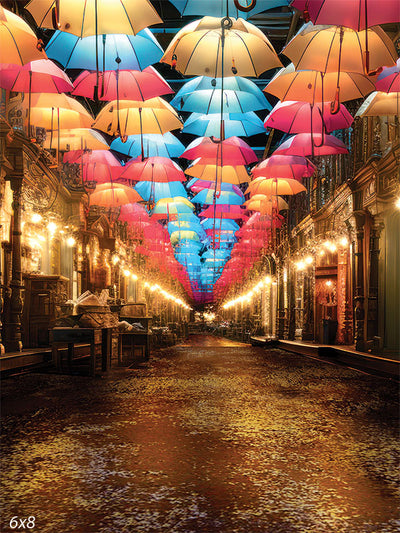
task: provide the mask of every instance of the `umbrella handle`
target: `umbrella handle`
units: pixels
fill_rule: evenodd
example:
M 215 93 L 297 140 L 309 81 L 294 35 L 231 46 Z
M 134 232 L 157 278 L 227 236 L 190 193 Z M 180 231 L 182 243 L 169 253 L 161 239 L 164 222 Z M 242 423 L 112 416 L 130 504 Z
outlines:
M 340 109 L 340 86 L 337 86 L 335 96 L 333 101 L 331 102 L 330 107 L 330 111 L 332 115 L 334 115 L 338 113 Z
M 59 30 L 61 26 L 60 27 L 59 16 L 59 0 L 56 0 L 54 4 L 54 6 L 51 11 L 52 21 L 53 28 L 56 30 Z
M 242 12 L 246 12 L 246 13 L 250 11 L 256 6 L 257 0 L 251 0 L 250 4 L 246 6 L 241 5 L 239 1 L 240 0 L 234 0 L 234 4 L 237 9 Z

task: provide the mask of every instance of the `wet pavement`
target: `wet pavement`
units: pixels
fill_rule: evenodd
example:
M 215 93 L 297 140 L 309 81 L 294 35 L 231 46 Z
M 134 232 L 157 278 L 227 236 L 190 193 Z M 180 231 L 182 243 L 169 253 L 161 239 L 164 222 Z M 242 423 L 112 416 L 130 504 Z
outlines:
M 34 374 L 10 378 L 3 382 L 2 532 L 29 530 L 38 533 L 296 533 L 392 533 L 400 531 L 398 461 L 398 383 L 277 350 L 267 350 L 212 337 L 193 336 L 184 344 L 158 352 L 144 368 L 116 369 L 108 377 L 95 378 Z M 11 527 L 23 519 L 33 516 L 34 528 Z

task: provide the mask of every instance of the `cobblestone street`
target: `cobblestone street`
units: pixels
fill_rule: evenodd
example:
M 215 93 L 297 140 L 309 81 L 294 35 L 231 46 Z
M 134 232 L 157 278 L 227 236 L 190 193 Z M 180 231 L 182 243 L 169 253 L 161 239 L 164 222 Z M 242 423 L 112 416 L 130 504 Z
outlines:
M 9 533 L 11 517 L 35 517 L 34 532 L 41 533 L 331 533 L 394 533 L 400 531 L 398 508 L 398 385 L 394 382 L 276 350 L 268 350 L 213 337 L 192 336 L 187 343 L 156 353 L 146 366 L 129 369 L 116 369 L 106 377 L 91 379 L 86 377 L 31 374 L 11 378 L 3 381 L 3 446 L 2 491 L 3 505 L 2 532 Z

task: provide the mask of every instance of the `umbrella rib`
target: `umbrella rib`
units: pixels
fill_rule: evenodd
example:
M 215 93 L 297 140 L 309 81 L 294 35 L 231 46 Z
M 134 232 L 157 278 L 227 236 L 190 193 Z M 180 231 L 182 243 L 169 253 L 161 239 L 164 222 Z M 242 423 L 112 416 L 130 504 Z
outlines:
M 258 74 L 255 66 L 251 55 L 246 43 L 245 42 L 243 38 L 242 38 L 240 34 L 235 32 L 235 35 L 242 41 L 244 46 L 245 46 L 247 52 L 252 65 L 254 70 L 255 75 L 258 76 Z
M 360 39 L 359 33 L 357 31 L 356 33 L 356 37 L 358 41 L 359 45 L 359 50 L 361 57 L 361 63 L 363 66 L 364 62 L 363 56 L 362 45 Z M 367 31 L 368 31 L 368 29 L 364 30 Z
M 136 33 L 133 27 L 132 23 L 125 6 L 123 2 L 123 0 L 119 0 L 122 7 L 125 12 L 127 18 L 131 27 L 133 34 L 136 35 Z
M 209 31 L 208 31 L 202 35 L 195 45 L 186 63 L 184 74 L 185 74 L 188 68 L 190 62 L 194 54 L 194 53 L 202 40 L 211 32 Z M 179 42 L 178 42 L 176 46 L 178 46 Z M 174 53 L 176 48 L 175 46 Z
M 9 33 L 14 42 L 19 56 L 21 61 L 21 64 L 25 63 L 24 62 L 22 57 L 17 43 L 11 31 L 8 27 L 9 26 L 4 25 L 4 26 Z
M 84 6 L 82 16 L 81 33 L 80 37 L 82 38 L 83 36 L 84 20 L 85 20 L 87 4 L 87 0 L 84 0 Z M 97 41 L 98 36 L 96 33 L 95 38 Z M 97 13 L 96 11 L 95 16 L 97 19 Z
M 43 16 L 39 24 L 38 23 L 38 27 L 42 27 L 42 25 L 44 21 L 47 16 L 51 11 L 55 5 L 56 1 L 55 0 L 48 6 L 50 7 L 46 10 L 45 11 Z

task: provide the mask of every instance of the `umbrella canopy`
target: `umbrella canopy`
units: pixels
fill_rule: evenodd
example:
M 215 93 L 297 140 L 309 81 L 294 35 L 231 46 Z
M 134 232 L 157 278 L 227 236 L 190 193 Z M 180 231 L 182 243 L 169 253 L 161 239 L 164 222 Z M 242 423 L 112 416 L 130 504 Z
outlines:
M 227 11 L 226 2 L 215 2 L 215 0 L 170 0 L 173 5 L 178 9 L 183 16 L 190 16 L 197 15 L 201 16 L 208 15 L 222 17 L 226 16 L 247 18 L 267 10 L 288 5 L 288 0 L 257 0 L 255 7 L 247 12 L 239 11 L 236 7 L 233 0 L 229 0 L 228 5 L 228 13 Z
M 22 66 L 15 64 L 0 64 L 0 87 L 11 91 L 31 93 L 43 92 L 48 93 L 58 93 L 67 92 L 73 90 L 73 84 L 67 75 L 49 59 L 39 59 L 27 63 Z
M 238 194 L 232 191 L 218 191 L 216 194 L 214 190 L 204 189 L 195 195 L 192 199 L 193 203 L 205 204 L 216 205 L 224 204 L 231 205 L 241 205 L 244 201 L 244 197 L 242 193 Z
M 123 100 L 119 102 L 114 100 L 108 104 L 99 112 L 93 125 L 95 128 L 105 132 L 110 135 L 115 135 L 126 136 L 143 133 L 157 133 L 162 134 L 175 129 L 181 128 L 182 124 L 175 110 L 166 101 L 159 97 L 156 97 L 145 101 Z
M 300 101 L 308 102 L 312 104 L 322 102 L 329 102 L 334 101 L 337 95 L 337 87 L 340 86 L 339 100 L 342 102 L 359 98 L 363 98 L 376 89 L 375 85 L 368 77 L 358 73 L 346 72 L 332 72 L 324 74 L 315 70 L 307 70 L 295 71 L 294 65 L 290 64 L 285 68 L 278 72 L 263 90 L 274 95 L 281 100 Z
M 201 157 L 203 163 L 211 163 L 221 165 L 225 161 L 232 165 L 246 165 L 257 161 L 258 159 L 255 153 L 247 143 L 238 137 L 233 136 L 222 141 L 207 137 L 200 137 L 188 145 L 181 157 L 192 160 Z
M 267 70 L 281 66 L 280 60 L 271 44 L 260 29 L 242 19 L 231 19 L 232 26 L 225 21 L 224 30 L 221 27 L 224 19 L 212 17 L 205 17 L 189 24 L 180 30 L 173 39 L 167 49 L 161 61 L 175 66 L 178 71 L 186 75 L 210 75 L 216 78 L 221 76 L 228 77 L 236 75 L 243 76 L 253 76 L 257 77 Z M 224 31 L 224 48 L 225 52 L 221 54 L 222 35 Z M 226 58 L 222 66 L 222 55 Z
M 201 158 L 194 161 L 194 164 L 185 170 L 185 174 L 194 177 L 208 181 L 223 183 L 239 184 L 248 182 L 250 178 L 245 167 L 243 166 L 232 166 L 230 165 L 218 166 L 210 164 L 202 165 Z
M 185 175 L 181 168 L 173 161 L 171 159 L 163 157 L 151 157 L 142 161 L 133 160 L 128 162 L 125 166 L 121 177 L 127 179 L 135 181 L 165 182 L 164 183 L 176 181 L 186 181 Z M 173 196 L 180 196 L 180 194 L 172 195 Z
M 292 7 L 306 12 L 308 17 L 316 24 L 331 24 L 340 25 L 352 28 L 356 30 L 361 30 L 367 27 L 379 25 L 384 23 L 399 22 L 400 20 L 399 6 L 397 0 L 366 0 L 293 0 Z
M 174 157 L 180 157 L 185 149 L 184 145 L 170 132 L 166 132 L 165 134 L 143 134 L 129 135 L 126 140 L 119 138 L 115 139 L 111 144 L 110 148 L 115 151 L 134 158 L 143 155 L 144 158 L 153 157 L 163 157 L 167 158 Z
M 39 27 L 54 28 L 53 7 L 56 11 L 58 26 L 60 30 L 82 37 L 110 33 L 135 34 L 146 27 L 163 22 L 148 0 L 120 0 L 114 3 L 107 0 L 63 0 L 30 0 L 25 7 L 31 13 Z
M 226 218 L 235 220 L 244 219 L 246 218 L 246 210 L 237 205 L 217 205 L 215 206 L 209 206 L 199 214 L 200 217 L 213 218 L 213 217 L 220 218 Z
M 172 232 L 170 236 L 171 244 L 174 245 L 178 244 L 180 241 L 185 240 L 195 241 L 199 242 L 200 240 L 199 236 L 196 232 L 188 230 L 180 230 Z
M 186 221 L 178 219 L 175 221 L 168 222 L 167 228 L 170 234 L 175 231 L 186 230 L 194 231 L 200 235 L 204 235 L 204 230 L 199 221 Z
M 245 194 L 251 193 L 255 195 L 258 194 L 263 194 L 267 196 L 276 195 L 294 195 L 307 190 L 300 182 L 294 179 L 276 178 L 270 178 L 258 177 L 250 183 L 248 188 L 245 192 Z
M 234 231 L 238 231 L 240 228 L 238 224 L 234 220 L 228 219 L 215 218 L 217 219 L 211 218 L 205 218 L 201 223 L 202 227 L 206 230 L 213 230 L 214 228 L 218 231 L 229 230 Z
M 304 157 L 300 156 L 278 155 L 272 155 L 272 156 L 264 160 L 254 167 L 251 172 L 254 177 L 262 176 L 268 178 L 275 178 L 273 177 L 296 179 L 300 179 L 304 177 L 309 177 L 313 175 L 316 169 L 315 165 L 310 161 Z
M 275 128 L 288 133 L 306 133 L 311 132 L 318 133 L 329 132 L 350 127 L 354 119 L 342 103 L 337 113 L 332 114 L 331 111 L 330 103 L 318 104 L 314 105 L 306 102 L 297 102 L 286 101 L 277 103 L 264 122 L 265 127 Z
M 153 210 L 152 215 L 155 218 L 168 218 L 172 215 L 177 215 L 185 213 L 191 213 L 194 209 L 194 205 L 185 197 L 178 196 L 176 197 L 171 197 L 162 199 L 157 202 Z
M 284 54 L 291 59 L 297 71 L 310 69 L 325 72 L 335 72 L 339 70 L 343 72 L 364 73 L 370 69 L 375 70 L 384 65 L 391 65 L 395 63 L 397 56 L 394 45 L 388 35 L 379 27 L 366 30 L 368 34 L 367 38 L 369 54 L 369 64 L 367 69 L 365 62 L 366 54 L 366 40 L 365 31 L 357 32 L 353 29 L 336 26 L 314 26 L 310 23 L 305 25 L 283 50 Z
M 374 92 L 366 99 L 357 112 L 356 115 L 361 117 L 370 116 L 385 116 L 392 115 L 399 116 L 400 112 L 400 92 Z
M 34 32 L 22 18 L 3 8 L 3 17 L 0 21 L 0 40 L 1 44 L 0 51 L 0 63 L 23 65 L 31 61 L 48 58 L 40 45 Z
M 246 112 L 248 113 L 228 114 L 223 114 L 222 117 L 225 134 L 225 138 L 236 136 L 250 136 L 266 132 L 262 122 L 254 112 Z M 203 115 L 199 113 L 192 113 L 189 118 L 185 121 L 182 133 L 190 133 L 198 136 L 215 137 L 219 137 L 221 130 L 221 114 L 216 113 L 214 114 Z
M 344 154 L 349 152 L 341 140 L 331 135 L 326 135 L 302 133 L 293 136 L 288 139 L 275 150 L 274 154 L 287 155 L 294 155 L 306 157 L 310 155 L 317 156 L 339 154 Z
M 102 101 L 110 101 L 118 99 L 123 100 L 145 100 L 165 94 L 170 94 L 174 92 L 168 84 L 153 67 L 150 66 L 142 71 L 134 70 L 112 70 L 99 73 L 99 78 L 97 81 L 97 73 L 84 70 L 74 82 L 74 89 L 72 94 L 82 96 L 93 99 L 97 98 Z M 94 93 L 97 86 L 97 95 Z
M 102 135 L 94 130 L 82 128 L 76 128 L 72 129 L 62 129 L 52 132 L 52 136 L 48 134 L 44 142 L 44 148 L 49 149 L 54 148 L 59 146 L 60 150 L 74 152 L 75 156 L 80 154 L 84 151 L 89 150 L 108 150 L 108 145 Z
M 398 59 L 396 65 L 392 67 L 383 67 L 382 71 L 379 75 L 376 82 L 376 88 L 378 91 L 393 92 L 400 92 L 400 59 Z
M 94 205 L 106 207 L 117 207 L 139 201 L 143 201 L 142 197 L 132 188 L 121 184 L 110 183 L 99 184 L 93 193 L 90 194 L 90 205 Z
M 64 94 L 50 93 L 33 93 L 30 99 L 30 105 L 31 123 L 42 127 L 48 130 L 53 130 L 73 128 L 89 128 L 93 122 L 93 118 L 83 106 L 75 99 Z M 24 100 L 23 104 L 24 108 L 28 110 L 29 106 L 29 102 Z
M 192 178 L 185 186 L 193 192 L 197 193 L 204 189 L 211 189 L 215 190 L 215 182 L 211 181 L 202 180 L 197 178 Z M 241 194 L 239 187 L 229 183 L 220 183 L 218 186 L 218 190 L 225 191 L 233 191 L 237 193 L 237 194 Z
M 122 222 L 140 222 L 149 220 L 149 215 L 144 206 L 137 203 L 127 203 L 129 204 L 122 205 L 120 210 L 119 219 Z
M 287 203 L 279 196 L 273 196 L 269 197 L 265 195 L 260 194 L 257 194 L 244 203 L 248 210 L 258 211 L 263 214 L 267 214 L 271 215 L 279 211 L 283 210 L 287 210 L 289 207 Z
M 63 162 L 75 163 L 80 165 L 82 170 L 82 175 L 83 181 L 94 181 L 98 183 L 106 183 L 118 179 L 123 168 L 118 160 L 107 150 L 95 150 L 88 152 L 68 152 L 64 154 Z
M 98 35 L 97 42 L 101 71 L 114 70 L 118 68 L 122 70 L 141 70 L 159 61 L 164 52 L 149 29 L 144 29 L 136 35 L 110 34 Z M 96 36 L 81 38 L 66 32 L 56 31 L 46 46 L 46 50 L 48 57 L 55 60 L 67 69 L 96 70 Z M 121 63 L 115 62 L 118 57 Z
M 184 196 L 186 193 L 185 187 L 179 181 L 175 181 L 167 183 L 147 181 L 140 181 L 135 185 L 135 189 L 145 201 L 152 201 L 156 203 L 160 200 L 164 198 L 179 196 Z

